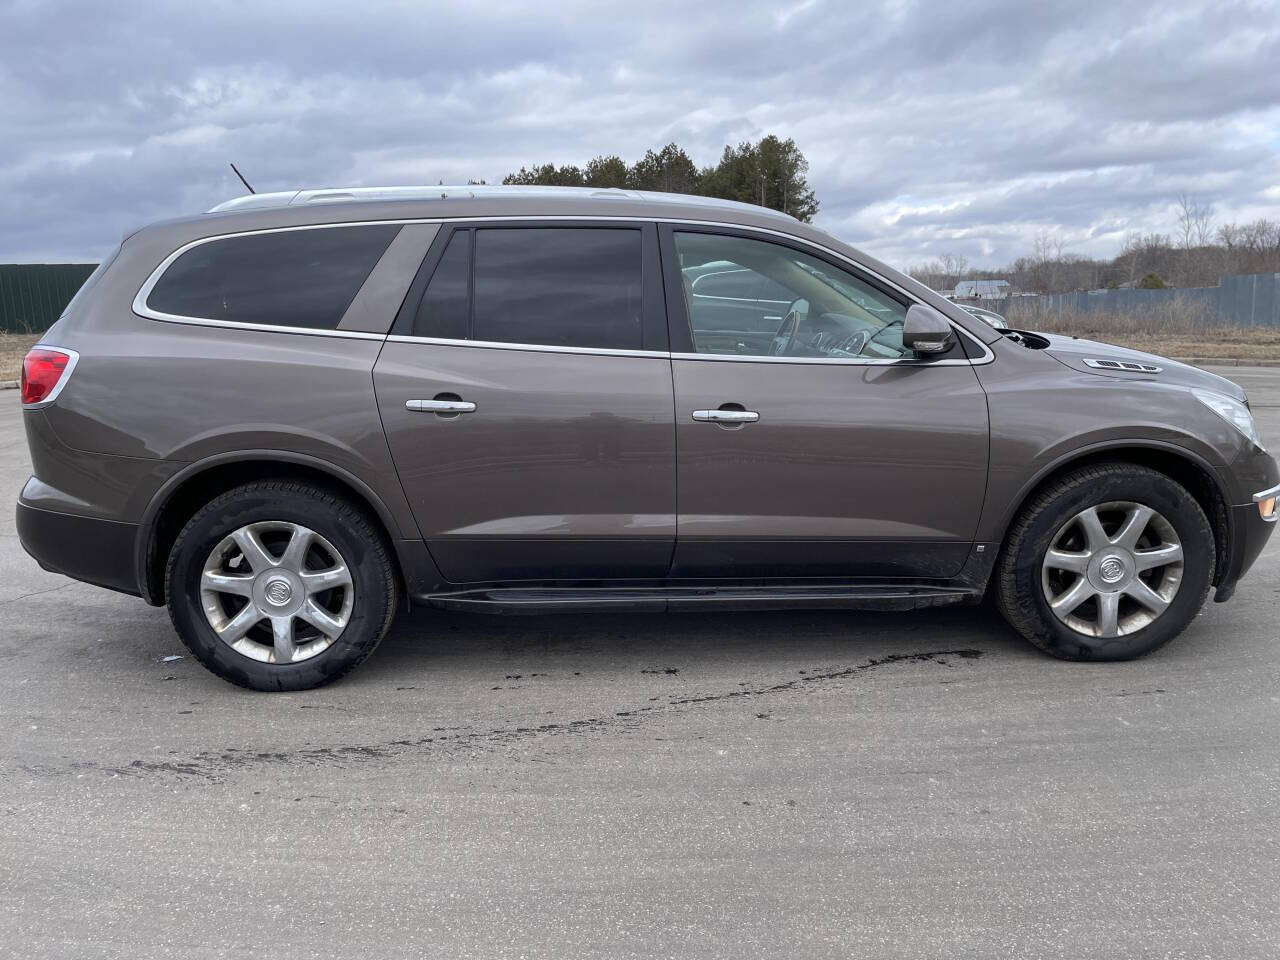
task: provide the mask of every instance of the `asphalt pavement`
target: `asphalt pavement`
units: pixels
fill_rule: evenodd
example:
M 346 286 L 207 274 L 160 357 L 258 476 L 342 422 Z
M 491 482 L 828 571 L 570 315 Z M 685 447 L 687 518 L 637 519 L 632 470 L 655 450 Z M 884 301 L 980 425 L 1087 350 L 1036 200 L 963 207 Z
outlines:
M 19 957 L 524 958 L 900 958 L 1277 957 L 1280 941 L 1280 536 L 1227 605 L 1209 605 L 1181 638 L 1148 659 L 1126 664 L 1070 665 L 1041 656 L 986 609 L 946 609 L 908 614 L 798 613 L 493 617 L 424 611 L 401 617 L 374 657 L 339 685 L 304 693 L 262 696 L 224 684 L 185 655 L 164 610 L 41 571 L 21 550 L 8 509 L 0 517 L 0 955 Z M 15 390 L 0 392 L 0 489 L 15 497 L 30 470 Z M 1265 441 L 1280 450 L 1280 369 L 1221 370 L 1249 390 Z

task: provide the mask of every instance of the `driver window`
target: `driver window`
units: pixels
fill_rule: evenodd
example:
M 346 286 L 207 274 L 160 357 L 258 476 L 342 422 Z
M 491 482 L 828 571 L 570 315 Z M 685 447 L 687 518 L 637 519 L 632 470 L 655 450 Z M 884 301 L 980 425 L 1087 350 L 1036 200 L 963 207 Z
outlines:
M 695 348 L 697 353 L 831 358 L 896 359 L 913 354 L 902 347 L 902 327 L 907 307 L 854 275 L 794 249 L 767 241 L 716 234 L 675 232 L 675 242 Z

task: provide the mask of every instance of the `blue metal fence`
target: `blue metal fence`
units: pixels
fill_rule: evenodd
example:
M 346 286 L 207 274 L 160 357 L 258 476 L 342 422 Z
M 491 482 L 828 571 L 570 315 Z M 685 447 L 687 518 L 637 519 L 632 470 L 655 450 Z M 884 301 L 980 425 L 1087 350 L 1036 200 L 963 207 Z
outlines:
M 1014 297 L 1001 301 L 984 302 L 984 306 L 1013 320 L 1031 322 L 1040 317 L 1065 314 L 1164 315 L 1175 309 L 1208 323 L 1244 326 L 1280 326 L 1280 273 L 1224 276 L 1217 287 L 1162 289 L 1112 289 L 1074 292 L 1031 297 Z

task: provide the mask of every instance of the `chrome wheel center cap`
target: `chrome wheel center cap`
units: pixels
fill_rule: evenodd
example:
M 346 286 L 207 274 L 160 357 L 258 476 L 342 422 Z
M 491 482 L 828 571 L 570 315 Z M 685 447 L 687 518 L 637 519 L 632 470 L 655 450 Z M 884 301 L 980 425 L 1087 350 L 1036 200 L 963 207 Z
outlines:
M 1099 575 L 1104 582 L 1111 584 L 1116 583 L 1124 578 L 1126 571 L 1125 566 L 1121 560 L 1113 556 L 1103 560 L 1099 568 Z
M 285 607 L 293 598 L 293 588 L 287 579 L 281 578 L 269 580 L 264 589 L 264 596 L 268 603 L 275 607 Z

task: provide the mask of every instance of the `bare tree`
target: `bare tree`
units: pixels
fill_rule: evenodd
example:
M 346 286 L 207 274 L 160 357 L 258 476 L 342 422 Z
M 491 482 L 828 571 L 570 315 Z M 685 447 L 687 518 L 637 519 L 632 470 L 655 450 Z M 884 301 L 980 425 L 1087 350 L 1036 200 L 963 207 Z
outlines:
M 940 266 L 944 284 L 946 288 L 953 289 L 958 282 L 963 278 L 968 269 L 968 262 L 966 257 L 960 254 L 944 253 L 940 257 L 938 262 Z
M 1062 258 L 1063 243 L 1060 237 L 1046 229 L 1042 229 L 1034 236 L 1031 272 L 1032 284 L 1037 293 L 1057 292 Z
M 1213 239 L 1213 226 L 1214 212 L 1211 204 L 1203 203 L 1196 195 L 1183 192 L 1177 199 L 1177 212 L 1180 238 L 1184 249 L 1210 245 Z

